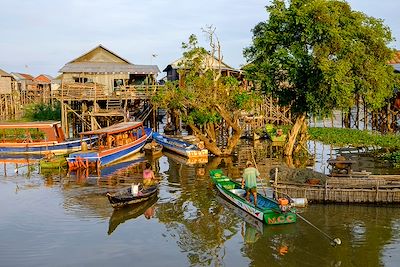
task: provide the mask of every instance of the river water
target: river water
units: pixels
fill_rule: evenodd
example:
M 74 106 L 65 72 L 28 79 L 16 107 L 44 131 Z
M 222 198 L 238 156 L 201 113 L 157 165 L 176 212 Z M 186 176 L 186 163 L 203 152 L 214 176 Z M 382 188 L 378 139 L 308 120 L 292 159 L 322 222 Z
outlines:
M 169 154 L 151 161 L 161 182 L 159 196 L 142 205 L 116 210 L 109 205 L 105 193 L 128 185 L 126 174 L 139 177 L 143 158 L 139 155 L 134 161 L 119 166 L 129 171 L 106 177 L 113 171 L 118 171 L 119 165 L 112 170 L 103 170 L 100 179 L 97 174 L 79 175 L 49 174 L 40 169 L 37 163 L 0 163 L 0 266 L 195 266 L 389 266 L 400 266 L 400 210 L 397 206 L 333 205 L 311 205 L 301 211 L 302 215 L 332 238 L 341 238 L 342 245 L 334 247 L 328 238 L 300 219 L 294 225 L 266 226 L 244 214 L 221 197 L 211 183 L 207 171 L 218 166 L 235 175 L 233 166 L 240 165 L 240 155 L 232 159 L 220 162 L 211 159 L 209 163 L 198 165 L 187 165 L 184 159 Z

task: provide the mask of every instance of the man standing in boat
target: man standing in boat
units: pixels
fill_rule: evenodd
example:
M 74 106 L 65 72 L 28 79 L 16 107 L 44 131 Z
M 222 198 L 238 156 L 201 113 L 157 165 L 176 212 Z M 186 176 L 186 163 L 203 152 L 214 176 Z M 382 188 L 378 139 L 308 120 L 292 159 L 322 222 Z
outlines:
M 257 178 L 258 178 L 260 174 L 258 170 L 254 167 L 252 162 L 247 160 L 246 165 L 246 169 L 244 169 L 242 180 L 242 188 L 246 187 L 246 198 L 250 203 L 250 193 L 252 193 L 254 198 L 254 205 L 257 206 Z

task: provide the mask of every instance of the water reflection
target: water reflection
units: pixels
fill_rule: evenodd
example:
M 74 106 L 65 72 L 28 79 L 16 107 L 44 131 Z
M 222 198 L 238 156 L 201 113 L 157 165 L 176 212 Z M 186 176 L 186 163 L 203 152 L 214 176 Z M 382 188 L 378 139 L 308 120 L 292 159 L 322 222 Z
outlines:
M 125 187 L 135 179 L 141 179 L 142 161 L 119 167 L 108 175 L 104 171 L 100 176 L 93 174 L 81 179 L 73 175 L 68 176 L 57 174 L 45 176 L 38 173 L 37 164 L 29 177 L 21 173 L 15 174 L 13 163 L 6 163 L 7 176 L 0 172 L 0 233 L 0 258 L 3 266 L 59 265 L 61 258 L 65 265 L 75 265 L 96 266 L 109 264 L 120 265 L 140 261 L 143 266 L 200 266 L 205 265 L 250 266 L 398 266 L 400 261 L 400 212 L 396 206 L 330 205 L 311 205 L 301 214 L 331 236 L 340 237 L 343 245 L 335 247 L 316 230 L 300 220 L 295 224 L 280 226 L 266 226 L 220 197 L 207 175 L 210 169 L 221 168 L 232 177 L 239 178 L 245 162 L 251 154 L 248 145 L 240 147 L 234 156 L 227 158 L 210 158 L 208 163 L 188 164 L 175 157 L 164 156 L 150 160 L 156 173 L 160 178 L 160 188 L 158 197 L 140 205 L 118 210 L 113 209 L 105 196 L 105 192 Z M 260 147 L 253 150 L 262 175 L 266 177 L 270 169 L 280 163 L 279 158 L 266 156 Z M 65 257 L 65 251 L 70 251 L 75 257 Z M 22 188 L 15 194 L 16 186 Z M 154 258 L 154 250 L 159 256 Z
M 149 219 L 153 217 L 155 212 L 155 204 L 159 198 L 156 196 L 151 197 L 147 202 L 130 205 L 119 209 L 114 209 L 111 216 L 109 220 L 108 235 L 111 235 L 120 224 L 124 223 L 129 220 L 135 219 L 143 214 L 144 214 L 145 218 Z

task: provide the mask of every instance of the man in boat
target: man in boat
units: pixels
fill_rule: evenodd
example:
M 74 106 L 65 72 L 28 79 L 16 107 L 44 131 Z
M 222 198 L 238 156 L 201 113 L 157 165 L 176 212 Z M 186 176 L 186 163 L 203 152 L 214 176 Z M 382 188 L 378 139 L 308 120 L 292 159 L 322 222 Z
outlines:
M 254 167 L 252 162 L 251 161 L 247 161 L 246 166 L 246 168 L 243 173 L 242 182 L 242 188 L 246 187 L 246 198 L 250 203 L 250 193 L 252 193 L 254 198 L 254 205 L 257 206 L 257 178 L 258 178 L 260 174 L 258 170 Z

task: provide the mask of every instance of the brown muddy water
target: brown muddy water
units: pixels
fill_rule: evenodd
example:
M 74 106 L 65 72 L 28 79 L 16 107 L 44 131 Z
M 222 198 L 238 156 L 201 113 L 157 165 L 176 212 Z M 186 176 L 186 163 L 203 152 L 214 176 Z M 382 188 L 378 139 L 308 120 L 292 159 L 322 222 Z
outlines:
M 251 218 L 219 196 L 211 183 L 207 172 L 209 168 L 236 166 L 243 160 L 239 153 L 228 163 L 211 160 L 208 164 L 186 166 L 184 159 L 166 154 L 152 162 L 161 180 L 159 196 L 142 205 L 114 211 L 105 196 L 106 192 L 124 186 L 123 182 L 104 179 L 110 170 L 102 170 L 103 178 L 56 175 L 42 174 L 37 163 L 0 163 L 0 266 L 179 266 L 372 266 L 400 266 L 400 210 L 398 205 L 384 206 L 344 205 L 311 205 L 301 211 L 301 215 L 332 237 L 340 237 L 342 245 L 333 247 L 328 239 L 305 222 L 299 219 L 295 225 L 266 226 Z M 313 166 L 322 170 L 326 160 L 321 157 Z M 133 170 L 142 163 L 131 162 Z M 120 166 L 126 168 L 130 163 Z

